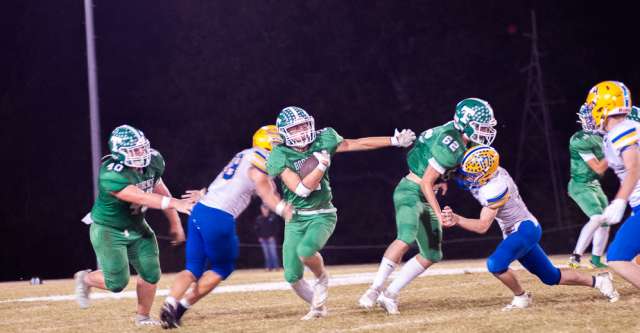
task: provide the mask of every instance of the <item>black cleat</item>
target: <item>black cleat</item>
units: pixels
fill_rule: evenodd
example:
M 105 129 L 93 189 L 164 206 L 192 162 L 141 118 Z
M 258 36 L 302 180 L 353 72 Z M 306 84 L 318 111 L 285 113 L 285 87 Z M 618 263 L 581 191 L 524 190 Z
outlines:
M 171 329 L 180 327 L 180 323 L 176 313 L 176 309 L 172 305 L 168 303 L 164 303 L 161 310 L 160 317 L 161 323 L 163 329 Z

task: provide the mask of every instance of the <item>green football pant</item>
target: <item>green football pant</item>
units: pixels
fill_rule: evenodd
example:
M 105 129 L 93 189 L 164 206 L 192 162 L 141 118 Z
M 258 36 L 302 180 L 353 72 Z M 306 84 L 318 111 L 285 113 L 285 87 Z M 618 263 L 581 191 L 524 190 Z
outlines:
M 294 283 L 303 277 L 304 266 L 299 257 L 310 257 L 323 248 L 334 231 L 337 220 L 337 213 L 322 213 L 308 216 L 294 215 L 292 219 L 285 224 L 285 228 L 283 248 L 283 261 L 285 280 L 290 283 Z
M 144 233 L 134 230 L 121 230 L 107 226 L 97 224 L 93 223 L 90 228 L 90 237 L 92 245 L 96 254 L 99 266 L 103 272 L 106 286 L 110 291 L 117 292 L 122 290 L 127 286 L 130 277 L 129 268 L 129 262 L 133 266 L 143 280 L 149 283 L 154 284 L 158 282 L 161 273 L 160 269 L 158 244 L 154 233 Z
M 435 262 L 441 261 L 443 256 L 441 247 L 442 241 L 442 229 L 433 210 L 426 201 L 423 195 L 419 185 L 403 177 L 396 187 L 393 196 L 394 204 L 396 213 L 397 239 L 409 244 L 417 242 L 421 256 L 430 261 Z
M 587 183 L 577 182 L 572 179 L 568 185 L 568 192 L 570 197 L 577 203 L 580 208 L 588 217 L 592 217 L 594 215 L 602 214 L 608 204 L 608 200 L 601 187 L 600 183 L 596 180 Z

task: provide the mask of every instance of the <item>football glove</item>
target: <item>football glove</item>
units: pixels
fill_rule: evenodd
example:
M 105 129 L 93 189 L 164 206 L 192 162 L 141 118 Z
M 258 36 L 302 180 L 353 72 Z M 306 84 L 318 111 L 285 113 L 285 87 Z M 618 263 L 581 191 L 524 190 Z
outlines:
M 405 148 L 410 146 L 416 138 L 415 134 L 412 130 L 408 129 L 403 129 L 403 130 L 399 132 L 395 128 L 394 133 L 394 134 L 391 138 L 391 142 L 392 146 L 400 147 L 404 147 Z

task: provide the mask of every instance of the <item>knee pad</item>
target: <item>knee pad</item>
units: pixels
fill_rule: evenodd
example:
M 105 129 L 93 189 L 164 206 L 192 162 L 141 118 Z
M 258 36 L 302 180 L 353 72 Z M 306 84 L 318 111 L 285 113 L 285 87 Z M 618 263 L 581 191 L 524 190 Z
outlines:
M 112 292 L 119 292 L 125 289 L 129 282 L 129 273 L 128 268 L 116 273 L 112 273 L 104 272 L 105 286 Z
M 303 275 L 303 271 L 299 272 L 296 272 L 292 270 L 285 267 L 284 271 L 284 275 L 285 281 L 291 284 L 293 284 L 302 279 Z
M 161 272 L 158 258 L 155 256 L 150 256 L 148 257 L 144 257 L 139 259 L 139 264 L 140 268 L 138 272 L 139 276 L 146 282 L 151 284 L 155 284 L 160 280 Z
M 493 256 L 490 256 L 487 261 L 486 265 L 489 272 L 493 274 L 499 274 L 503 273 L 508 270 L 508 263 L 504 263 L 503 260 L 499 260 L 499 259 Z
M 235 268 L 234 262 L 229 262 L 231 263 L 216 264 L 212 264 L 211 271 L 215 272 L 217 274 L 224 280 L 229 277 L 234 270 Z
M 561 277 L 561 272 L 558 268 L 554 267 L 554 269 L 541 273 L 538 277 L 544 284 L 552 286 L 554 285 L 558 285 L 560 281 Z

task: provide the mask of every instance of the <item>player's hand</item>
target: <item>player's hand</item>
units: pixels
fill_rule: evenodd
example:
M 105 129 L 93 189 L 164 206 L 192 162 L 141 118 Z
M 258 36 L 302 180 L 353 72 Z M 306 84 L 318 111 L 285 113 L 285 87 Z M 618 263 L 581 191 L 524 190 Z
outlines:
M 452 210 L 449 206 L 445 206 L 443 210 L 442 211 L 442 226 L 445 227 L 451 227 L 457 224 L 458 220 L 458 215 L 454 214 Z
M 440 182 L 442 183 L 435 184 L 433 187 L 434 193 L 437 194 L 439 193 L 437 192 L 441 192 L 441 195 L 445 196 L 448 189 L 448 184 L 445 182 Z
M 327 167 L 329 166 L 331 162 L 330 160 L 330 156 L 326 150 L 321 151 L 323 152 L 314 152 L 313 154 L 316 159 L 321 163 Z
M 173 246 L 178 246 L 185 242 L 185 235 L 184 230 L 181 225 L 177 226 L 179 227 L 171 228 L 169 234 L 171 238 L 170 244 Z
M 204 196 L 206 192 L 205 188 L 198 190 L 188 190 L 180 197 L 183 199 L 189 201 L 193 203 L 196 203 Z
M 174 198 L 172 201 L 173 201 L 173 208 L 177 210 L 179 212 L 184 214 L 191 215 L 190 214 L 195 203 L 188 200 L 183 200 Z
M 292 219 L 293 215 L 293 207 L 291 204 L 287 203 L 283 211 L 283 212 L 282 216 L 285 222 L 286 223 L 287 223 Z
M 391 138 L 391 142 L 392 146 L 400 147 L 404 147 L 405 148 L 410 146 L 416 138 L 416 136 L 414 132 L 410 129 L 404 129 L 400 132 L 399 133 L 397 129 L 395 129 L 394 134 Z
M 627 204 L 626 200 L 617 198 L 613 200 L 605 209 L 602 215 L 606 221 L 607 225 L 613 225 L 618 223 L 622 220 Z

